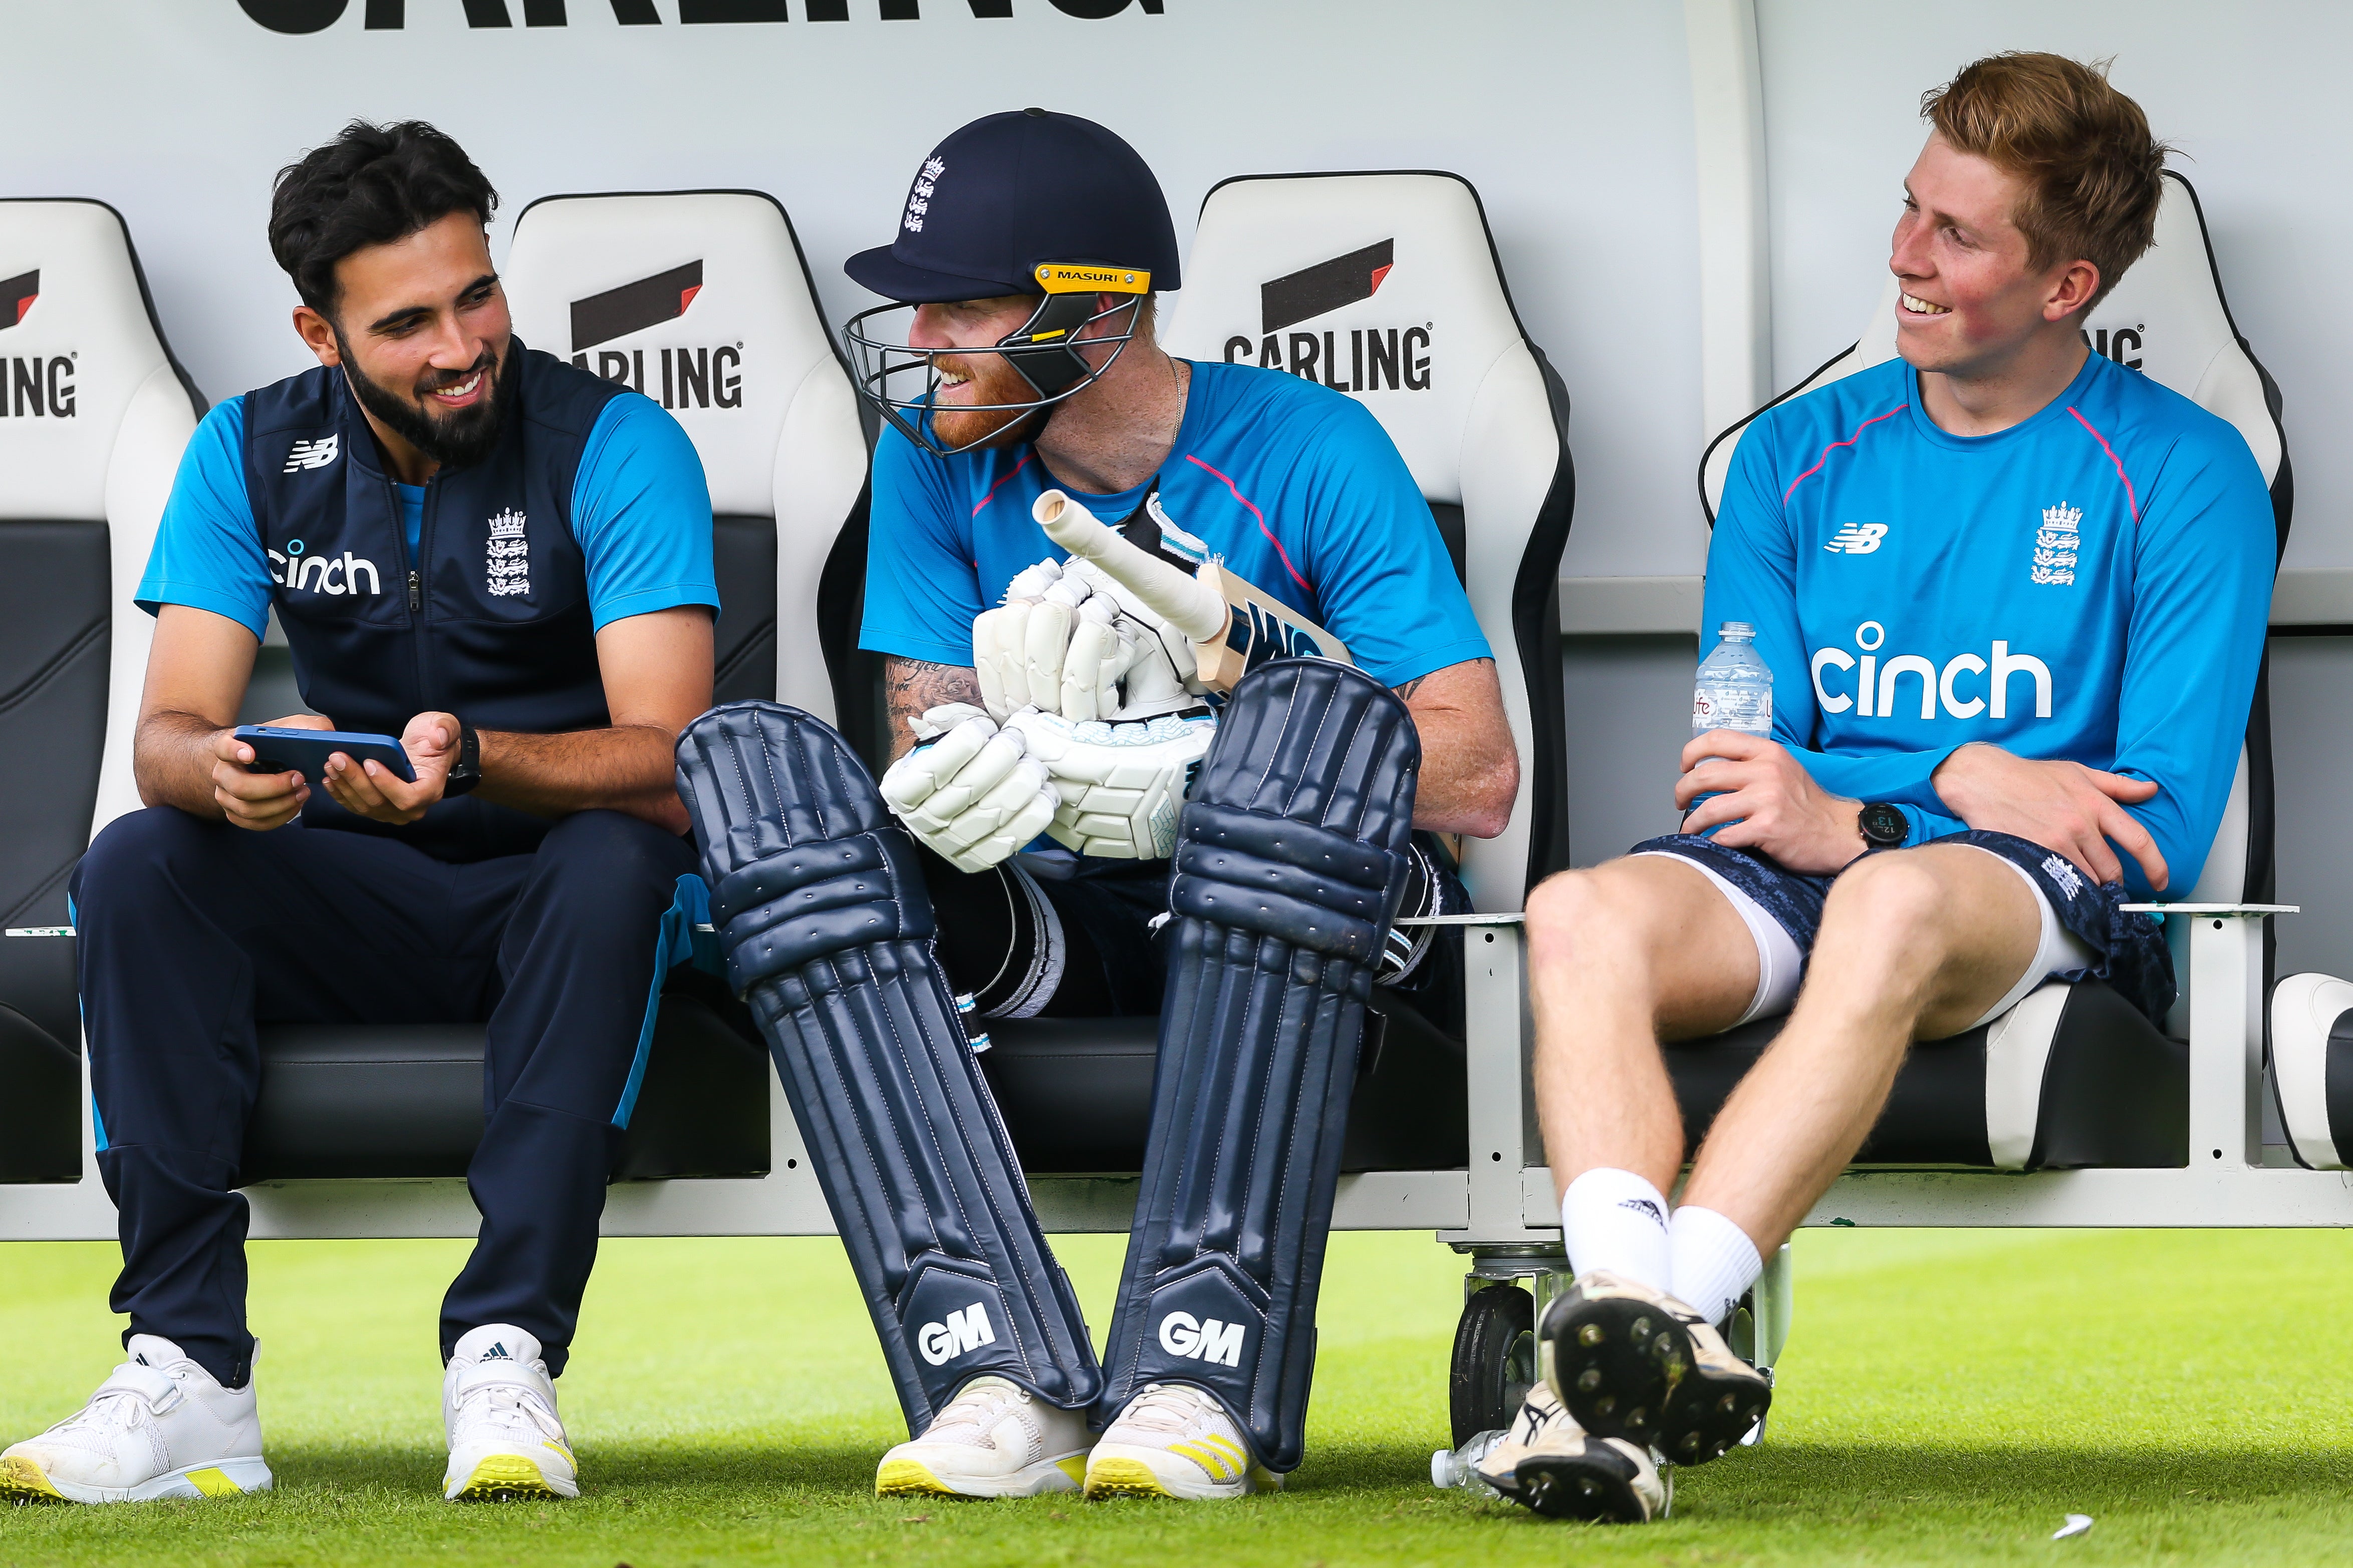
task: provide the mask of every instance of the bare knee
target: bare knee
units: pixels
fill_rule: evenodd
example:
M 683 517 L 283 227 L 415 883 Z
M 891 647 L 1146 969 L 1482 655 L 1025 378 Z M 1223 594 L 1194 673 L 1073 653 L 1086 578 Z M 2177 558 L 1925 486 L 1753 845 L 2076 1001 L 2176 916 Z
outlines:
M 1639 948 L 1647 921 L 1645 889 L 1620 872 L 1618 862 L 1558 873 L 1544 881 L 1529 896 L 1525 903 L 1526 930 L 1532 963 L 1539 965 L 1584 962 L 1606 952 L 1620 956 Z
M 1845 870 L 1833 884 L 1826 900 L 1818 945 L 1865 944 L 1874 956 L 1874 972 L 1910 976 L 1932 971 L 1947 953 L 1955 893 L 1945 876 L 1921 857 L 1898 852 L 1872 856 Z

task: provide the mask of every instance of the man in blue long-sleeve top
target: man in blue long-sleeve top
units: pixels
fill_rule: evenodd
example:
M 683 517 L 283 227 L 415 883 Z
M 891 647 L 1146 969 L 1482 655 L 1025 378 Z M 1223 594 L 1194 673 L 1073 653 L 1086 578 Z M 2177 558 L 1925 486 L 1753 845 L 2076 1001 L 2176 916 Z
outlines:
M 1655 1513 L 1655 1464 L 1713 1459 L 1754 1424 L 1770 1393 L 1717 1333 L 1761 1267 L 1862 1145 L 1913 1040 L 1946 1037 L 1991 1019 L 2050 977 L 2098 976 L 2155 1019 L 2175 990 L 2158 921 L 2119 906 L 2193 886 L 2225 807 L 2258 670 L 2275 557 L 2274 512 L 2258 466 L 2233 426 L 2085 346 L 2078 323 L 2152 240 L 2165 155 L 2138 109 L 2091 68 L 2045 54 L 1981 59 L 1926 101 L 1932 134 L 1909 176 L 1893 244 L 1899 355 L 1763 414 L 1739 442 L 1710 552 L 1705 626 L 1746 621 L 1774 678 L 1771 738 L 1716 730 L 1683 753 L 1683 832 L 1545 884 L 1528 901 L 1539 1102 L 1576 1280 L 1540 1326 L 1548 1374 L 1515 1432 L 1521 1468 L 1551 1466 L 1555 1491 L 1614 1500 L 1618 1518 Z M 1671 1212 L 1685 1136 L 1658 1045 L 1788 1011 L 1790 1021 L 1720 1112 Z

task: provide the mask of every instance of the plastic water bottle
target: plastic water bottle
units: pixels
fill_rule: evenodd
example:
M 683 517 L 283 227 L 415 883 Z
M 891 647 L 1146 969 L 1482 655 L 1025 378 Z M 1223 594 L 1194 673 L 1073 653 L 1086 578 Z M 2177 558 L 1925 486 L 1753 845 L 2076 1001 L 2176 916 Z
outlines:
M 1728 621 L 1721 624 L 1719 643 L 1698 666 L 1691 725 L 1694 736 L 1718 728 L 1767 737 L 1772 731 L 1772 674 L 1754 647 L 1755 630 L 1748 623 Z
M 1430 1472 L 1433 1485 L 1442 1489 L 1461 1489 L 1488 1498 L 1501 1495 L 1479 1477 L 1475 1467 L 1507 1436 L 1505 1430 L 1493 1429 L 1477 1433 L 1457 1450 L 1438 1449 L 1431 1455 Z

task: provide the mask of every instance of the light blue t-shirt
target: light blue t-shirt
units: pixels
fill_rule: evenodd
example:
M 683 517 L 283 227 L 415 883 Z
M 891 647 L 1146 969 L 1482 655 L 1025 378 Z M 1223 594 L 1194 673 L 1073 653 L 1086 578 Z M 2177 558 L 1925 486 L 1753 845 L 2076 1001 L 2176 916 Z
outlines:
M 1962 743 L 1988 741 L 2025 758 L 2068 760 L 2158 783 L 2158 794 L 2129 810 L 2157 840 L 2177 897 L 2194 885 L 2219 825 L 2240 752 L 2264 638 L 2277 545 L 2273 508 L 2258 466 L 2235 428 L 2140 374 L 2093 353 L 2067 390 L 2034 416 L 1996 435 L 1963 438 L 1941 430 L 1921 407 L 1915 372 L 1896 359 L 1767 410 L 1739 442 L 1709 553 L 1702 651 L 1713 647 L 1723 621 L 1749 621 L 1774 679 L 1774 732 L 1825 789 L 1844 797 L 1903 805 L 1915 842 L 1964 828 L 1934 789 L 1932 773 Z M 2155 892 L 2127 855 L 2124 882 L 2137 898 Z
M 574 485 L 572 526 L 582 549 L 596 630 L 621 618 L 691 604 L 718 609 L 708 488 L 698 453 L 676 419 L 643 395 L 624 392 L 607 402 L 590 428 Z M 249 501 L 243 465 L 244 399 L 237 395 L 216 405 L 198 427 L 184 454 L 135 600 L 151 614 L 166 602 L 204 609 L 239 622 L 259 637 L 266 632 L 272 579 Z M 420 542 L 425 488 L 397 484 L 410 562 L 416 561 Z
M 1170 540 L 1177 553 L 1203 553 L 1337 636 L 1358 666 L 1390 686 L 1490 653 L 1418 484 L 1377 420 L 1356 400 L 1282 371 L 1195 361 L 1181 428 L 1158 476 L 1160 509 L 1190 540 Z M 1109 496 L 1081 493 L 1054 477 L 1029 444 L 939 459 L 887 426 L 875 453 L 862 647 L 956 667 L 972 664 L 971 624 L 1027 566 L 1068 557 L 1032 520 L 1031 504 L 1046 489 L 1062 488 L 1114 527 L 1144 503 L 1149 486 Z

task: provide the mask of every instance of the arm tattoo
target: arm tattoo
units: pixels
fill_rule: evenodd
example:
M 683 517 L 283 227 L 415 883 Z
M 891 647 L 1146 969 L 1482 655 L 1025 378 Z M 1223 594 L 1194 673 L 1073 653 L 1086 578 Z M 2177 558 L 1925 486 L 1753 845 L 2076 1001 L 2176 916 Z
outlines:
M 981 695 L 976 673 L 969 668 L 886 656 L 884 662 L 886 699 L 891 725 L 890 753 L 893 761 L 913 746 L 913 736 L 906 721 L 934 707 L 960 702 L 981 705 Z
M 1401 700 L 1409 702 L 1427 677 L 1426 675 L 1415 678 L 1393 689 Z

